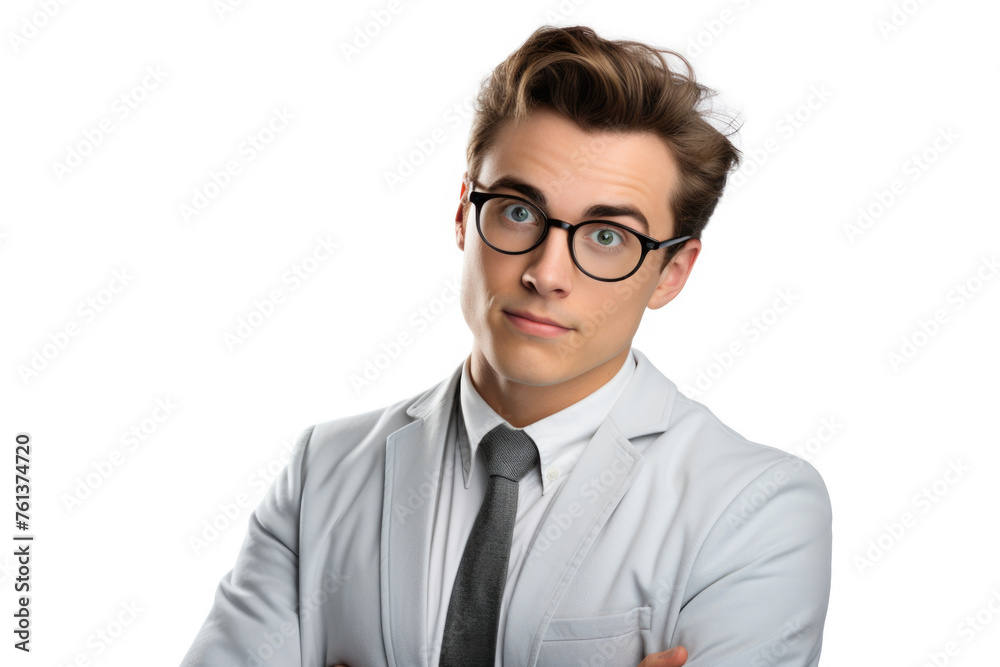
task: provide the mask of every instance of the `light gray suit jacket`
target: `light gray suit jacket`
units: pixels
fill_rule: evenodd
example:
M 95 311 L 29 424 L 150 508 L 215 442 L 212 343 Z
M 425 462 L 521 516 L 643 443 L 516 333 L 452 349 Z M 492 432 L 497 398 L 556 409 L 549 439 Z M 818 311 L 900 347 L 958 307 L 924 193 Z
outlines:
M 682 644 L 689 652 L 688 667 L 817 665 L 829 596 L 831 567 L 831 509 L 825 484 L 811 464 L 774 448 L 751 443 L 721 423 L 705 406 L 686 397 L 633 346 L 637 366 L 633 376 L 550 505 L 535 536 L 510 601 L 504 639 L 503 664 L 513 666 L 637 665 L 645 655 Z M 450 377 L 420 395 L 371 412 L 316 424 L 298 438 L 290 462 L 253 512 L 235 567 L 221 579 L 210 611 L 182 666 L 345 665 L 356 667 L 428 665 L 427 606 L 430 533 L 447 429 L 454 413 L 462 365 Z

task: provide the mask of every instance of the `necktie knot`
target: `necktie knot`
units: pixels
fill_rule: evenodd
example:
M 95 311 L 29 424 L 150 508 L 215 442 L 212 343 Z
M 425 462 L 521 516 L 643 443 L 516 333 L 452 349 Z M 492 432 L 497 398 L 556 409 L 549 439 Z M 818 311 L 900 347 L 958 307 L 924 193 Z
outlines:
M 480 445 L 483 450 L 489 476 L 500 476 L 515 482 L 519 481 L 538 464 L 539 458 L 536 444 L 524 430 L 510 428 L 502 422 L 486 434 Z

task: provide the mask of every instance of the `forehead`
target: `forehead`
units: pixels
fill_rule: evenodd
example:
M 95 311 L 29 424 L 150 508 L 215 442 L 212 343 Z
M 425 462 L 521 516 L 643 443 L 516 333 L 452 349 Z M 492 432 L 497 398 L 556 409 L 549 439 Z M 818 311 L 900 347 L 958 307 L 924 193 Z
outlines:
M 561 114 L 546 108 L 535 109 L 521 125 L 509 121 L 499 130 L 490 149 L 485 153 L 479 180 L 484 188 L 499 178 L 510 177 L 528 183 L 544 195 L 549 216 L 575 220 L 587 209 L 596 205 L 631 206 L 638 208 L 650 222 L 650 235 L 660 239 L 669 237 L 673 224 L 669 203 L 677 182 L 677 167 L 669 147 L 663 139 L 650 132 L 623 132 L 604 130 L 584 130 Z

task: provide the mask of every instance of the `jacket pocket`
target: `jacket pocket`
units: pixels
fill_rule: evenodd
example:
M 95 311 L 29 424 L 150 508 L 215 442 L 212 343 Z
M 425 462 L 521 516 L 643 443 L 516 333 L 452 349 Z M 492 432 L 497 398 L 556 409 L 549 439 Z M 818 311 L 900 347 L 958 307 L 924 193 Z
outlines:
M 537 667 L 576 667 L 581 665 L 608 666 L 618 665 L 634 667 L 644 658 L 641 630 L 650 630 L 651 607 L 638 607 L 623 613 L 593 617 L 565 618 L 554 618 L 550 620 L 541 644 Z

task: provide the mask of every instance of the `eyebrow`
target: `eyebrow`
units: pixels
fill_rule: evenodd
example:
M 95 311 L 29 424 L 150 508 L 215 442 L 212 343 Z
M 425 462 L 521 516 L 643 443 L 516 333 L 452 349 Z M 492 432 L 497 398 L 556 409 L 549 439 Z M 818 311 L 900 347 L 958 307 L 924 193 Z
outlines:
M 639 209 L 631 205 L 593 204 L 583 214 L 586 219 L 623 216 L 633 217 L 642 229 L 644 234 L 649 235 L 649 225 L 646 217 Z M 546 197 L 538 188 L 512 176 L 501 176 L 485 189 L 494 191 L 498 188 L 505 188 L 518 192 L 526 198 L 538 203 L 542 207 L 546 207 Z

